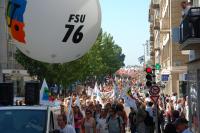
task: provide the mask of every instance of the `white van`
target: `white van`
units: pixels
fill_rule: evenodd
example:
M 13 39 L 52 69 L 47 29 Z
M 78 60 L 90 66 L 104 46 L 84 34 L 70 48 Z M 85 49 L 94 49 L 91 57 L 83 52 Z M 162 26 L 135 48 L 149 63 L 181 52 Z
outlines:
M 60 108 L 51 107 L 45 106 L 8 106 L 4 107 L 0 107 L 0 133 L 51 133 L 56 129 L 58 129 L 57 121 L 57 117 L 60 112 Z

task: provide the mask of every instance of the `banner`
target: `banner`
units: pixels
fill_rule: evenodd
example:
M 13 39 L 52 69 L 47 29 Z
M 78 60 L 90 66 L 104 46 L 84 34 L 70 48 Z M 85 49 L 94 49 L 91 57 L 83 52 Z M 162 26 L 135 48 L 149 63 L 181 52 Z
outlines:
M 108 99 L 113 98 L 114 94 L 113 96 L 113 90 L 106 92 L 100 92 L 101 94 L 101 98 L 104 99 Z

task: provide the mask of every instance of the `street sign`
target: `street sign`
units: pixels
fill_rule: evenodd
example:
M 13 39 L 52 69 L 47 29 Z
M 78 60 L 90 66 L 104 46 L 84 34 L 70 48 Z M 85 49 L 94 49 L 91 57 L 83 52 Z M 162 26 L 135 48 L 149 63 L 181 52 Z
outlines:
M 158 110 L 157 103 L 159 98 L 160 88 L 157 86 L 152 86 L 149 91 L 150 97 L 153 102 L 154 102 L 155 106 L 155 112 L 156 110 L 155 119 L 155 123 L 156 127 L 155 125 L 156 133 L 158 133 Z
M 153 104 L 157 104 L 159 97 L 160 96 L 150 96 L 151 100 L 155 103 Z
M 149 93 L 151 96 L 155 96 L 159 95 L 160 91 L 160 88 L 157 86 L 152 86 L 149 91 Z
M 164 81 L 168 81 L 169 75 L 167 74 L 163 74 L 162 77 L 162 79 L 160 80 Z

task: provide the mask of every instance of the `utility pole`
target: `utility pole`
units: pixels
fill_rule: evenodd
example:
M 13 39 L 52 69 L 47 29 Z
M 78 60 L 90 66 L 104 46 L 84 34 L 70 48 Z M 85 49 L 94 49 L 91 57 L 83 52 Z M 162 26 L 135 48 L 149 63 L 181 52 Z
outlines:
M 143 44 L 144 50 L 144 65 L 142 66 L 146 67 L 146 43 Z
M 149 41 L 148 40 L 143 44 L 144 50 L 144 67 L 146 64 L 147 58 L 145 58 L 149 56 L 149 51 L 150 53 L 149 48 Z
M 154 119 L 155 117 L 155 125 L 156 133 L 159 133 L 158 118 L 158 103 L 156 102 L 153 104 L 155 105 L 154 109 L 155 113 L 154 111 L 155 115 Z M 156 72 L 155 65 L 152 65 L 152 69 L 153 77 L 152 82 L 153 84 L 151 85 L 156 86 L 156 75 L 155 70 Z

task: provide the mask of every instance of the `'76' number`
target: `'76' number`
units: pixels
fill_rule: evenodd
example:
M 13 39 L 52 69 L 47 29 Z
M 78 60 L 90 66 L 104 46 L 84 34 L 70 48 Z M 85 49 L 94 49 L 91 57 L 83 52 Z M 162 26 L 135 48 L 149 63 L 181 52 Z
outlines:
M 85 26 L 81 25 L 80 25 L 75 32 L 72 38 L 72 42 L 74 43 L 78 43 L 82 40 L 83 36 L 83 32 L 82 34 L 81 29 Z M 67 24 L 66 23 L 65 28 L 68 28 L 68 30 L 63 39 L 62 42 L 67 42 L 67 41 L 72 33 L 75 27 L 75 25 L 71 25 Z

